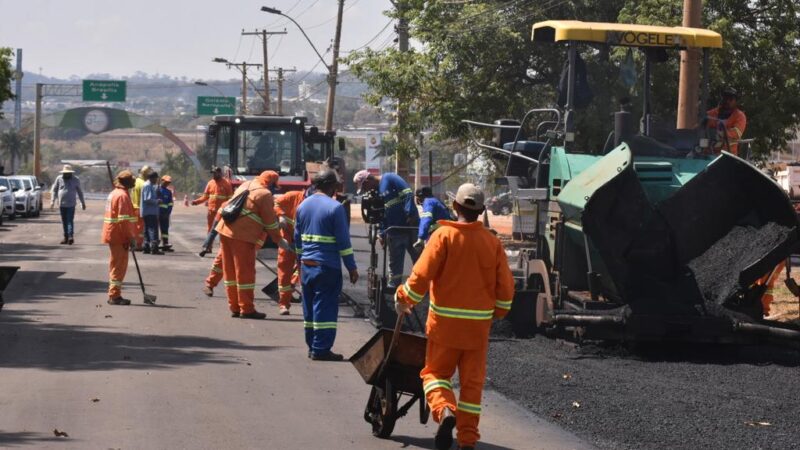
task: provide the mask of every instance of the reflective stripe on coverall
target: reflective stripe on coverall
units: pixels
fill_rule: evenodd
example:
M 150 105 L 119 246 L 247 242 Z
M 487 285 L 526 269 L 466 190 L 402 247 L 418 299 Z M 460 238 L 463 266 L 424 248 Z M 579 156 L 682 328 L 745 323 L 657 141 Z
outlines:
M 121 296 L 121 289 L 127 269 L 129 245 L 131 240 L 136 237 L 136 219 L 132 203 L 128 192 L 125 188 L 118 186 L 109 195 L 106 202 L 102 232 L 102 243 L 108 244 L 111 255 L 109 265 L 109 287 L 108 292 L 109 298 L 116 298 Z
M 192 202 L 193 205 L 198 205 L 207 202 L 208 206 L 207 221 L 207 232 L 210 231 L 217 212 L 226 201 L 233 197 L 233 190 L 232 186 L 228 180 L 224 178 L 217 180 L 212 178 L 207 184 L 202 195 Z
M 279 305 L 290 308 L 296 280 L 296 254 L 279 247 L 278 251 L 277 270 L 277 276 L 279 296 Z M 288 223 L 288 227 L 281 229 L 281 236 L 292 244 L 294 240 L 294 226 L 297 209 L 304 198 L 304 191 L 290 191 L 277 198 L 275 205 L 276 214 L 281 218 Z
M 231 311 L 247 314 L 255 310 L 253 303 L 255 283 L 255 252 L 262 247 L 267 234 L 276 244 L 281 240 L 278 223 L 275 217 L 273 198 L 268 188 L 257 178 L 239 187 L 234 196 L 248 189 L 250 190 L 240 215 L 235 221 L 230 224 L 221 219 L 217 226 L 221 241 L 223 264 L 223 277 Z
M 428 337 L 425 366 L 421 372 L 425 394 L 436 422 L 440 422 L 444 407 L 455 411 L 457 423 L 457 437 L 459 446 L 474 446 L 479 438 L 478 426 L 481 409 L 481 396 L 484 383 L 489 332 L 493 318 L 503 318 L 510 309 L 514 293 L 514 282 L 502 244 L 480 222 L 462 223 L 442 220 L 438 222 L 442 226 L 433 233 L 407 281 L 396 290 L 396 301 L 416 306 L 430 290 L 430 310 L 426 326 Z M 457 368 L 461 384 L 458 402 L 456 401 L 450 380 Z

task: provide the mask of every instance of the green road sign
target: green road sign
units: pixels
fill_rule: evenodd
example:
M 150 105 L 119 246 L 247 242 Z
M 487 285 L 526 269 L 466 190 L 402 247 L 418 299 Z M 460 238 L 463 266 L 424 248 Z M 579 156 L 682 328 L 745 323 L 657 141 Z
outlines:
M 126 82 L 115 80 L 83 80 L 83 101 L 104 102 L 124 102 L 126 99 Z
M 232 115 L 236 114 L 236 97 L 204 96 L 197 96 L 197 115 Z

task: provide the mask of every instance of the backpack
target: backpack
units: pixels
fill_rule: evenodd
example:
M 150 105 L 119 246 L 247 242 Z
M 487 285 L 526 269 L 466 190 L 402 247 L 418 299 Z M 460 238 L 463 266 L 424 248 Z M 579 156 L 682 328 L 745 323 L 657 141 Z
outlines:
M 229 225 L 236 221 L 240 216 L 250 192 L 249 183 L 248 184 L 248 188 L 243 191 L 230 200 L 221 210 L 220 214 L 225 223 Z M 252 190 L 264 189 L 262 188 L 257 188 Z

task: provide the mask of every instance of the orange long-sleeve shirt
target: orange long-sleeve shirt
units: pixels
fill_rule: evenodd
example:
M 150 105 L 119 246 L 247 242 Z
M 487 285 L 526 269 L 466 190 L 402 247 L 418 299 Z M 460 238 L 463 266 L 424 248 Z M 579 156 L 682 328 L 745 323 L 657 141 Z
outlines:
M 219 180 L 212 179 L 208 182 L 202 195 L 192 202 L 193 205 L 198 205 L 207 201 L 209 211 L 215 212 L 226 202 L 231 198 L 232 198 L 233 190 L 232 186 L 228 180 L 221 177 Z
M 137 220 L 128 190 L 122 187 L 116 187 L 108 196 L 105 209 L 104 220 L 102 231 L 102 242 L 109 244 L 126 244 L 137 236 L 136 226 Z
M 304 199 L 305 192 L 301 190 L 302 191 L 290 191 L 277 198 L 275 205 L 275 211 L 278 217 L 282 217 L 288 222 L 289 226 L 281 231 L 282 236 L 290 242 L 293 242 L 295 221 L 297 209 Z
M 718 138 L 713 152 L 718 153 L 722 150 L 729 151 L 735 155 L 738 155 L 738 143 L 744 133 L 747 122 L 746 115 L 741 110 L 737 108 L 733 110 L 727 119 L 718 119 L 719 115 L 719 107 L 706 111 L 709 118 L 707 126 L 718 130 Z M 725 127 L 719 127 L 721 121 Z M 726 138 L 730 149 L 726 144 Z
M 426 328 L 430 340 L 455 348 L 471 350 L 487 347 L 492 318 L 503 318 L 510 309 L 514 293 L 514 282 L 503 246 L 500 241 L 478 222 L 468 223 L 440 220 L 438 224 L 443 225 L 433 233 L 406 283 L 396 290 L 396 300 L 413 305 L 419 303 L 429 290 L 431 305 Z
M 274 200 L 270 191 L 256 180 L 253 180 L 244 184 L 237 189 L 233 196 L 234 197 L 248 188 L 250 191 L 240 216 L 231 225 L 220 219 L 216 229 L 221 235 L 231 238 L 249 242 L 260 245 L 264 244 L 267 234 L 277 244 L 281 239 L 279 227 L 274 210 Z

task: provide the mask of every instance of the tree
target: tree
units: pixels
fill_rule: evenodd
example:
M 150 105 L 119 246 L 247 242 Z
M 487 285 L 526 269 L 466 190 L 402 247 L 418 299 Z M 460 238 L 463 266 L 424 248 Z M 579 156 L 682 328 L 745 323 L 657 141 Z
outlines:
M 163 161 L 160 176 L 167 175 L 172 176 L 174 188 L 179 192 L 189 193 L 198 191 L 201 187 L 202 180 L 200 175 L 191 160 L 182 152 L 166 152 Z
M 11 60 L 13 53 L 11 48 L 0 47 L 0 120 L 4 117 L 2 110 L 2 106 L 5 101 L 15 98 L 11 90 L 10 83 L 13 77 L 14 73 Z
M 0 149 L 3 159 L 7 159 L 10 164 L 10 168 L 12 172 L 19 166 L 21 159 L 26 165 L 33 150 L 33 143 L 31 135 L 27 133 L 20 132 L 14 129 L 10 129 L 0 135 Z

